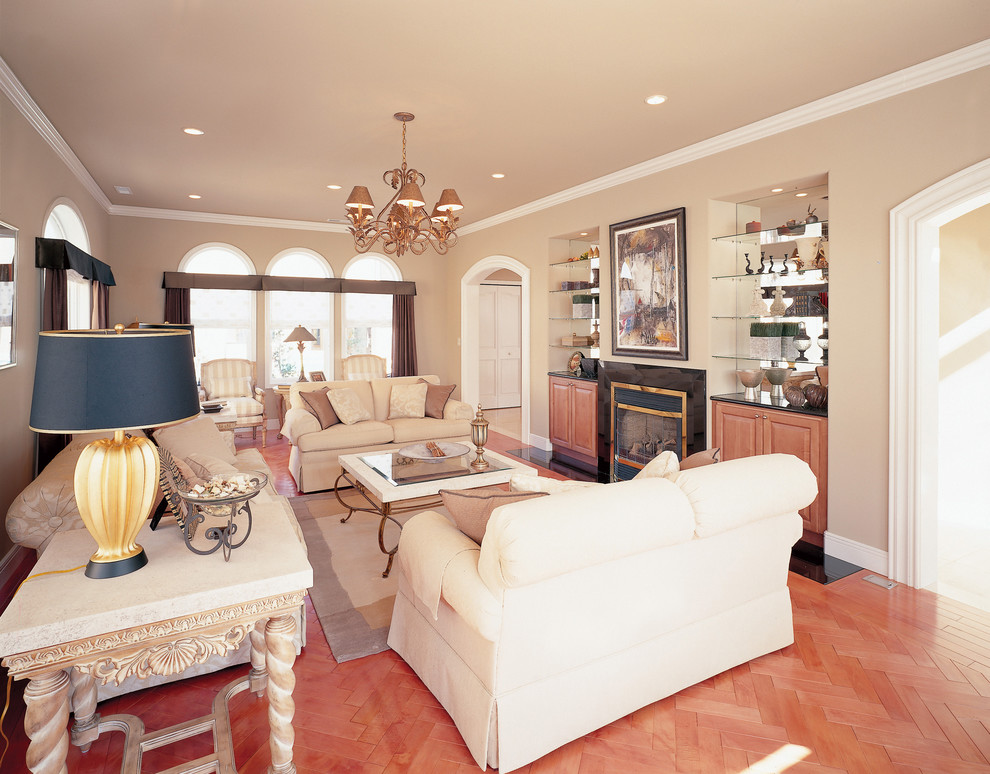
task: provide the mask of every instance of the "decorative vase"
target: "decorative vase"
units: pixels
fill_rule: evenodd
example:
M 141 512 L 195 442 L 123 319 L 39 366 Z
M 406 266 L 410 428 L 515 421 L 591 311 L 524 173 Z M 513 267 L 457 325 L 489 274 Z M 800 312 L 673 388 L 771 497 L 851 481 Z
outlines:
M 783 392 L 784 396 L 789 404 L 796 407 L 803 407 L 806 401 L 806 397 L 803 391 L 798 387 L 791 385 L 784 386 Z
M 598 348 L 600 345 L 600 339 L 599 324 L 596 320 L 593 324 L 594 328 L 593 332 L 591 336 L 592 340 L 591 346 L 594 348 Z
M 786 381 L 789 374 L 793 369 L 785 367 L 778 367 L 776 368 L 770 368 L 766 369 L 766 376 L 771 385 L 770 398 L 784 399 L 783 385 Z
M 749 314 L 752 316 L 765 316 L 767 313 L 767 306 L 763 297 L 763 292 L 759 279 L 754 284 L 753 294 Z
M 763 369 L 745 369 L 736 371 L 737 376 L 744 387 L 744 400 L 759 401 L 760 397 L 760 386 L 762 383 L 764 373 Z
M 812 383 L 805 386 L 803 391 L 810 407 L 818 409 L 826 407 L 827 403 L 827 398 L 828 388 L 819 384 Z
M 799 237 L 794 239 L 800 262 L 799 268 L 804 267 L 815 267 L 815 260 L 818 253 L 818 244 L 821 238 L 817 237 Z
M 817 339 L 818 346 L 822 349 L 822 365 L 828 365 L 828 350 L 829 342 L 828 323 L 827 321 L 823 323 L 823 332 Z
M 795 361 L 808 362 L 805 352 L 811 347 L 812 341 L 810 337 L 807 333 L 806 326 L 803 321 L 799 321 L 799 332 L 794 337 L 794 347 L 798 350 L 799 354 Z
M 774 316 L 782 316 L 786 313 L 787 305 L 784 300 L 784 292 L 778 284 L 774 292 L 774 299 L 769 308 L 770 314 Z

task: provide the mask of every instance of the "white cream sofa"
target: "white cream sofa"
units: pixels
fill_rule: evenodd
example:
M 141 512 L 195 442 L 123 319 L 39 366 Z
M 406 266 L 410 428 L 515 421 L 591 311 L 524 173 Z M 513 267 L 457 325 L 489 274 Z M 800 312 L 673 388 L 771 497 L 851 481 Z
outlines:
M 818 485 L 808 465 L 791 455 L 766 455 L 681 471 L 674 480 L 651 478 L 589 487 L 503 506 L 494 510 L 480 548 L 437 512 L 418 513 L 404 526 L 398 552 L 400 575 L 388 644 L 411 666 L 450 714 L 478 765 L 512 771 L 635 710 L 742 663 L 793 643 L 793 629 L 787 580 L 790 549 L 803 533 L 798 510 L 813 501 Z
M 300 492 L 308 493 L 332 488 L 341 471 L 338 459 L 340 455 L 382 450 L 395 450 L 409 444 L 431 440 L 444 440 L 469 443 L 474 412 L 468 404 L 452 398 L 448 399 L 441 419 L 433 417 L 389 419 L 391 387 L 397 384 L 411 384 L 424 380 L 432 384 L 440 384 L 439 376 L 425 375 L 361 380 L 298 382 L 292 385 L 289 392 L 289 404 L 281 431 L 291 444 L 289 468 Z M 301 391 L 320 390 L 326 387 L 333 389 L 352 388 L 373 419 L 349 425 L 341 423 L 322 429 L 316 417 L 306 409 L 299 395 Z
M 73 488 L 74 469 L 84 447 L 93 440 L 106 434 L 93 433 L 77 435 L 15 499 L 8 510 L 5 523 L 8 534 L 13 542 L 36 550 L 39 557 L 56 532 L 85 529 L 76 504 Z M 223 438 L 210 418 L 200 414 L 200 418 L 166 428 L 173 433 L 180 427 L 195 428 L 170 451 L 176 455 L 183 453 L 183 448 L 201 450 L 222 454 L 221 446 L 229 453 L 223 458 L 240 471 L 261 471 L 269 477 L 268 485 L 252 501 L 252 518 L 262 519 L 275 508 L 285 514 L 304 548 L 305 541 L 287 498 L 278 494 L 272 483 L 273 476 L 260 451 L 254 447 L 237 451 Z M 245 641 L 237 650 L 222 656 L 213 656 L 203 664 L 191 666 L 180 674 L 167 677 L 155 676 L 142 680 L 132 677 L 119 684 L 98 685 L 99 700 L 183 678 L 214 671 L 251 660 L 249 642 Z M 304 608 L 296 616 L 297 629 L 294 639 L 298 655 L 306 641 L 306 620 Z M 162 524 L 175 524 L 171 512 L 166 511 Z

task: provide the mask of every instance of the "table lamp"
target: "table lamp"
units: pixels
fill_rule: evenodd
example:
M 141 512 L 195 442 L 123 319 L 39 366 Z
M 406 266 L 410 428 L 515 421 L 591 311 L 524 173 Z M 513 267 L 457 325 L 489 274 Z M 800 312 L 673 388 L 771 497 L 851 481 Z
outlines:
M 160 332 L 126 328 L 118 324 L 114 330 L 49 331 L 40 333 L 29 428 L 37 432 L 68 434 L 90 432 L 113 432 L 113 437 L 99 439 L 84 447 L 74 473 L 74 493 L 81 518 L 98 546 L 84 573 L 89 578 L 114 578 L 142 568 L 149 560 L 136 539 L 151 510 L 157 491 L 159 457 L 155 445 L 145 437 L 127 437 L 124 430 L 156 427 L 195 417 L 200 413 L 190 331 Z
M 314 335 L 301 325 L 299 325 L 282 341 L 286 343 L 293 342 L 297 342 L 300 355 L 300 374 L 298 380 L 299 382 L 308 381 L 305 375 L 303 359 L 305 342 L 310 342 L 318 340 Z

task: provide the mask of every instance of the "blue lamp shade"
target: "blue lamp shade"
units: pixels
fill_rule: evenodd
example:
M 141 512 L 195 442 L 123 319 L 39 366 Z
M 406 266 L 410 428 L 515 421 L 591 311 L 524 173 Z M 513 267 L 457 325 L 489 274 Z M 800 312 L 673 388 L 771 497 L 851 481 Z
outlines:
M 164 332 L 121 328 L 117 330 L 40 332 L 33 397 L 29 425 L 36 432 L 70 433 L 156 427 L 196 416 L 200 412 L 190 331 Z

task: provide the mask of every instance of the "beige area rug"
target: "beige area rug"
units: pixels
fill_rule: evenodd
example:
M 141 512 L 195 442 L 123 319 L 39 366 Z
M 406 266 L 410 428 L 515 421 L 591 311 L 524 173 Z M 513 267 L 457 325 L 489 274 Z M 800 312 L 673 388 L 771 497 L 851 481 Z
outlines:
M 395 564 L 389 578 L 381 578 L 388 559 L 378 546 L 379 516 L 367 513 L 355 513 L 346 524 L 339 521 L 346 512 L 331 492 L 288 498 L 307 543 L 310 562 L 314 570 L 314 584 L 309 594 L 335 659 L 340 663 L 387 650 L 386 643 L 397 585 L 398 569 Z M 391 522 L 386 527 L 385 540 L 387 547 L 394 546 L 400 530 Z M 396 517 L 403 523 L 417 513 L 418 509 Z M 345 501 L 357 496 L 351 492 L 344 492 Z M 425 510 L 430 501 L 424 500 Z

